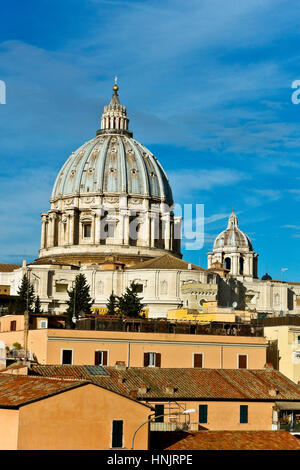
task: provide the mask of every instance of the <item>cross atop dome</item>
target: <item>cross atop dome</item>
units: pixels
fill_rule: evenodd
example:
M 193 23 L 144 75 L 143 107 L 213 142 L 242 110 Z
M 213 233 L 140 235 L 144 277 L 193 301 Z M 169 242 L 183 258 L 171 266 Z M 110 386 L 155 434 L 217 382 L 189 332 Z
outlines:
M 97 135 L 106 133 L 111 134 L 126 134 L 132 137 L 132 133 L 128 129 L 129 120 L 127 116 L 126 107 L 120 104 L 118 92 L 119 88 L 117 84 L 118 79 L 116 75 L 115 82 L 113 86 L 113 93 L 112 98 L 108 106 L 104 106 L 104 111 L 101 118 L 101 130 L 97 131 Z

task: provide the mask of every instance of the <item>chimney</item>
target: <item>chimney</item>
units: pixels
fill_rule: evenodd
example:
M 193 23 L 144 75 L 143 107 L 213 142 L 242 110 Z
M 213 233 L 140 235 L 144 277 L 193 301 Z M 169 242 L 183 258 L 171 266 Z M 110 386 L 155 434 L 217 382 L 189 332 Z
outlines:
M 26 261 L 24 258 L 22 265 L 23 268 L 26 267 Z
M 191 270 L 192 268 L 192 267 L 191 263 L 188 263 L 188 270 Z
M 138 391 L 136 390 L 132 390 L 129 392 L 129 396 L 134 399 L 136 400 L 137 398 Z
M 273 370 L 274 368 L 272 363 L 266 363 L 264 367 L 264 368 L 268 370 L 269 368 L 269 370 Z
M 280 391 L 276 389 L 270 389 L 268 392 L 271 397 L 275 397 L 279 395 Z
M 140 394 L 144 394 L 149 392 L 150 390 L 150 388 L 145 385 L 141 385 L 138 389 L 138 391 Z
M 116 361 L 115 368 L 118 369 L 126 369 L 126 366 L 125 361 Z
M 179 389 L 177 388 L 172 385 L 169 385 L 165 387 L 165 392 L 168 394 L 173 394 Z

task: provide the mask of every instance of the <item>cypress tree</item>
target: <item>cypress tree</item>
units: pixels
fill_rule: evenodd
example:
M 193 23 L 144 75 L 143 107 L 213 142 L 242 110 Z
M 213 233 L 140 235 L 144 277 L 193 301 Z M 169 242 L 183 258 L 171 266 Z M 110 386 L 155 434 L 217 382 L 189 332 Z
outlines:
M 37 295 L 35 302 L 34 311 L 34 313 L 43 313 L 41 309 L 41 304 L 39 296 Z
M 112 292 L 110 296 L 107 301 L 106 308 L 107 306 L 107 315 L 116 315 L 117 313 L 118 301 L 118 297 Z
M 35 301 L 34 289 L 32 285 L 26 275 L 27 274 L 24 274 L 22 280 L 22 281 L 17 293 L 18 297 L 16 304 L 17 308 L 17 313 L 22 314 L 24 314 L 27 309 L 29 313 L 33 313 L 33 305 Z
M 90 287 L 87 283 L 86 278 L 83 274 L 78 274 L 75 279 L 75 283 L 74 287 L 70 291 L 68 290 L 69 299 L 67 302 L 68 307 L 66 312 L 67 314 L 67 323 L 69 327 L 74 327 L 75 325 L 72 320 L 74 314 L 76 320 L 79 316 L 79 314 L 91 314 L 91 307 L 93 303 L 89 293 Z
M 126 288 L 126 290 L 124 294 L 118 298 L 118 305 L 120 313 L 128 317 L 139 317 L 144 306 L 141 302 L 141 300 L 138 294 L 139 285 L 133 282 L 132 282 L 130 286 Z

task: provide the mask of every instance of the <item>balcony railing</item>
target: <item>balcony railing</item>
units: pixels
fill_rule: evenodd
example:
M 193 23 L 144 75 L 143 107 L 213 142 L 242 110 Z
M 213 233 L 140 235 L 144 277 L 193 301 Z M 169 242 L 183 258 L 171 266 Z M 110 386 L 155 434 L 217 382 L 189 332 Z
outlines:
M 186 423 L 176 422 L 151 422 L 150 425 L 150 431 L 178 431 L 187 430 L 188 428 L 187 424 Z
M 117 331 L 127 332 L 152 333 L 190 334 L 199 335 L 246 336 L 259 337 L 263 337 L 263 328 L 241 323 L 212 322 L 208 322 L 204 324 L 200 324 L 196 322 L 181 322 L 162 320 L 150 320 L 126 318 L 119 318 L 99 316 L 91 316 L 85 318 L 79 319 L 76 324 L 76 329 L 84 330 Z
M 284 430 L 290 432 L 300 432 L 300 423 L 298 422 L 294 423 L 281 423 L 279 424 L 279 428 L 280 430 Z

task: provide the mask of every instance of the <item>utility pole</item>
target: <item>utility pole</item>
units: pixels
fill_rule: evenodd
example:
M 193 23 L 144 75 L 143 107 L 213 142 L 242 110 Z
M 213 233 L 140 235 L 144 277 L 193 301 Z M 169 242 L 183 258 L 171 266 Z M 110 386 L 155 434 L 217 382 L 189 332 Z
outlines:
M 28 357 L 28 341 L 29 321 L 29 299 L 30 279 L 30 273 L 31 269 L 29 267 L 27 270 L 27 278 L 28 282 L 27 293 L 27 302 L 26 309 L 24 313 L 24 343 L 25 357 L 25 361 L 27 361 Z

